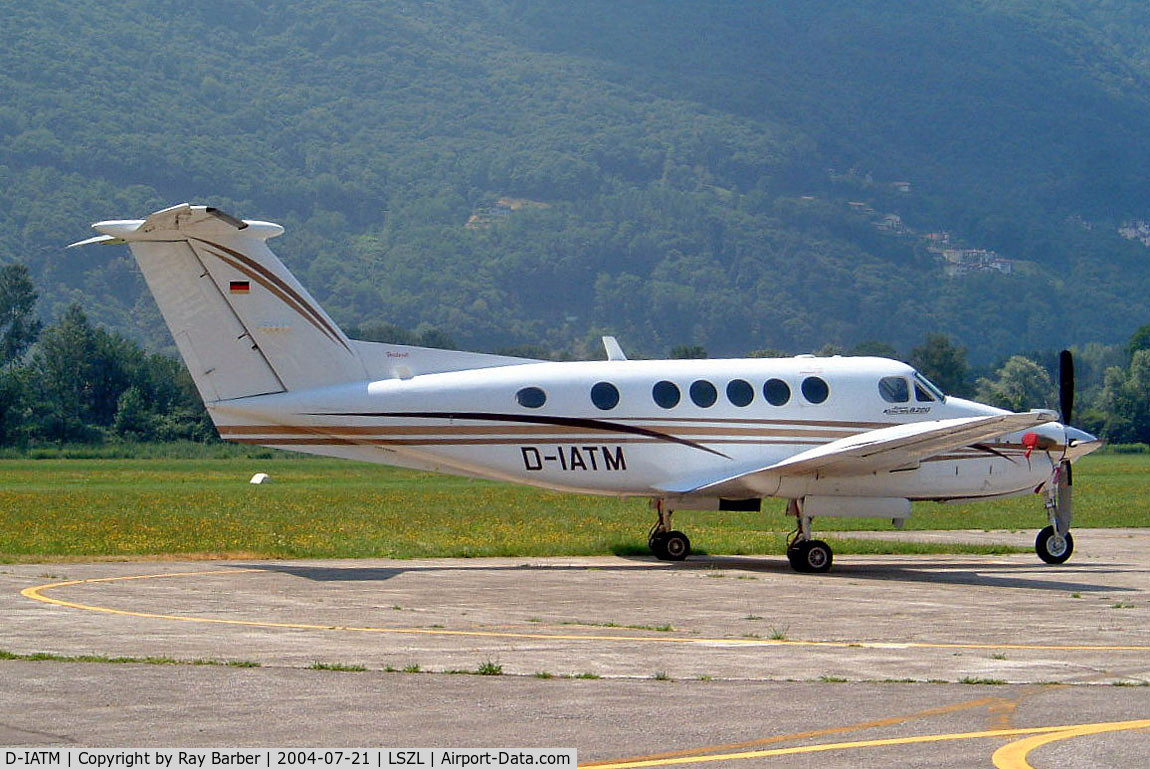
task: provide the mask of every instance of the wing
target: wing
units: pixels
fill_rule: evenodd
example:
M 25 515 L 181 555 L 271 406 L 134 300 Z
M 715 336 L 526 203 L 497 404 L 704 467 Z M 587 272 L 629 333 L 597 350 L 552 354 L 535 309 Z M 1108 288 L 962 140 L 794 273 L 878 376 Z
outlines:
M 679 494 L 702 494 L 718 496 L 755 495 L 765 484 L 756 482 L 761 477 L 797 476 L 811 474 L 853 476 L 911 467 L 923 460 L 941 453 L 1057 420 L 1051 411 L 1032 411 L 1024 413 L 956 418 L 899 425 L 867 431 L 804 451 L 772 465 L 738 469 L 713 476 L 709 479 L 696 479 L 664 486 L 659 490 Z

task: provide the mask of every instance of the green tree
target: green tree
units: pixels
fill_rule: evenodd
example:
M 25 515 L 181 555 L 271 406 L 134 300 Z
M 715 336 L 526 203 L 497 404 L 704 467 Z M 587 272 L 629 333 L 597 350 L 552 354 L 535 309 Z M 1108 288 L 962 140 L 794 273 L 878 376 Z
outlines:
M 1012 411 L 1022 411 L 1034 408 L 1052 408 L 1057 402 L 1057 391 L 1047 371 L 1034 361 L 1019 355 L 1010 357 L 996 373 L 997 379 L 979 378 L 977 388 L 977 400 Z
M 698 345 L 677 345 L 671 348 L 669 357 L 672 359 L 703 359 L 707 358 L 707 352 L 704 346 Z
M 156 416 L 150 408 L 141 389 L 137 385 L 132 385 L 122 392 L 117 401 L 117 407 L 112 424 L 113 431 L 116 435 L 129 440 L 146 440 L 156 436 Z
M 219 440 L 217 434 L 189 373 L 181 361 L 164 355 L 153 354 L 147 356 L 133 378 L 135 388 L 140 391 L 149 416 L 143 417 L 143 424 L 150 428 L 150 432 L 141 436 L 141 440 L 193 440 L 199 442 Z M 121 400 L 118 404 L 117 417 L 124 405 Z
M 0 366 L 5 366 L 19 359 L 27 348 L 36 338 L 40 329 L 40 323 L 35 317 L 34 313 L 37 295 L 31 281 L 27 267 L 19 263 L 0 268 Z
M 427 324 L 422 324 L 414 331 L 395 324 L 379 321 L 370 321 L 358 326 L 350 326 L 347 330 L 348 335 L 353 338 L 367 341 L 445 349 L 457 349 L 456 343 L 448 334 Z
M 908 362 L 945 392 L 952 395 L 964 396 L 970 394 L 969 382 L 971 374 L 967 360 L 966 349 L 953 344 L 947 335 L 939 333 L 929 333 L 923 345 L 913 348 Z
M 6 265 L 0 269 L 0 444 L 8 444 L 20 439 L 23 431 L 29 391 L 24 370 L 18 364 L 27 348 L 37 339 L 41 325 L 34 315 L 37 294 L 30 279 L 27 267 L 23 265 Z
M 1150 349 L 1142 349 L 1134 352 L 1129 369 L 1125 370 L 1119 367 L 1112 367 L 1107 370 L 1101 400 L 1105 420 L 1102 428 L 1103 436 L 1109 441 L 1117 443 L 1150 443 Z
M 814 354 L 820 357 L 828 357 L 841 356 L 847 354 L 846 349 L 841 345 L 834 343 L 827 343 Z
M 19 367 L 12 366 L 0 368 L 0 445 L 10 445 L 20 440 L 24 423 L 23 413 L 26 401 L 25 396 L 26 391 L 23 374 L 25 370 Z
M 1138 328 L 1132 335 L 1127 346 L 1127 351 L 1128 359 L 1132 360 L 1135 354 L 1141 350 L 1150 349 L 1150 324 L 1146 324 Z
M 44 438 L 59 441 L 91 441 L 100 438 L 100 428 L 110 426 L 118 409 L 120 395 L 130 386 L 133 373 L 144 356 L 137 345 L 93 326 L 79 305 L 71 305 L 60 319 L 45 330 L 30 365 L 29 378 L 38 396 L 32 409 L 36 418 L 35 430 Z
M 899 359 L 898 351 L 891 345 L 885 342 L 874 340 L 869 340 L 859 343 L 849 350 L 849 354 L 853 356 L 870 356 L 887 358 L 892 359 Z

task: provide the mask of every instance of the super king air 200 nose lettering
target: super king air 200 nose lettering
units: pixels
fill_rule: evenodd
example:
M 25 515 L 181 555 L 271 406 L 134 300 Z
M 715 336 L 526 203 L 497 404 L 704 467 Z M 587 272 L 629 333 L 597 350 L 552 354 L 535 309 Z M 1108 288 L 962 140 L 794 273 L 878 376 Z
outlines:
M 957 502 L 1041 493 L 1049 523 L 1037 536 L 1036 551 L 1046 562 L 1062 563 L 1072 554 L 1071 517 L 1072 462 L 1098 447 L 1098 439 L 1071 426 L 1074 363 L 1067 352 L 1062 357 L 1062 412 L 1014 413 L 946 395 L 905 363 L 874 357 L 629 361 L 613 337 L 604 338 L 608 361 L 556 362 L 349 340 L 266 245 L 284 229 L 269 222 L 240 220 L 213 208 L 181 204 L 137 220 L 104 221 L 93 225 L 100 235 L 80 243 L 127 244 L 135 257 L 217 428 L 224 439 L 322 455 L 529 484 L 563 491 L 649 498 L 657 517 L 648 541 L 655 554 L 664 559 L 687 558 L 691 542 L 671 524 L 675 509 L 760 509 L 763 497 L 784 497 L 797 524 L 786 553 L 796 571 L 819 572 L 831 568 L 832 550 L 810 533 L 815 516 L 909 518 L 912 499 Z

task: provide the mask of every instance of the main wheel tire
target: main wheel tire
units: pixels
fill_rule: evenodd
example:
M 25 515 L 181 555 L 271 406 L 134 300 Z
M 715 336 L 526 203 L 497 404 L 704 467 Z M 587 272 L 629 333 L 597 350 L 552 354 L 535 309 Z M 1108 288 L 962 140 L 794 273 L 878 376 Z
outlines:
M 800 542 L 793 546 L 787 548 L 786 555 L 792 569 L 798 572 L 805 572 L 804 563 L 804 557 L 803 553 L 805 542 Z
M 667 560 L 665 545 L 665 533 L 661 533 L 650 536 L 648 543 L 650 549 L 657 558 L 661 560 Z
M 690 555 L 691 549 L 691 544 L 689 538 L 682 531 L 671 531 L 662 536 L 661 540 L 661 549 L 657 554 L 662 560 L 681 561 L 685 559 Z
M 1057 534 L 1054 526 L 1047 526 L 1038 533 L 1035 543 L 1035 551 L 1043 561 L 1049 564 L 1061 564 L 1068 560 L 1073 552 L 1074 545 L 1072 534 L 1068 531 L 1064 537 Z
M 833 552 L 829 545 L 825 542 L 820 540 L 811 540 L 808 548 L 806 552 L 806 562 L 811 572 L 818 573 L 825 573 L 831 568 L 833 561 Z
M 808 540 L 799 543 L 793 547 L 788 549 L 787 554 L 788 559 L 795 570 L 802 573 L 825 573 L 830 569 L 833 562 L 833 551 L 826 542 L 819 540 Z

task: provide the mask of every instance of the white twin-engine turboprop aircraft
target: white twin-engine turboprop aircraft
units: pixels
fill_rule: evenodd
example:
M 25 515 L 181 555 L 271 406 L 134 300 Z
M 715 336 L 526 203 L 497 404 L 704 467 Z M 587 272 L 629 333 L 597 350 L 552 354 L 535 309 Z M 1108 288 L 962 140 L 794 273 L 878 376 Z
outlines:
M 573 492 L 650 498 L 657 517 L 648 542 L 659 559 L 680 560 L 690 553 L 689 538 L 671 526 L 674 509 L 759 510 L 763 497 L 784 497 L 797 528 L 788 541 L 787 559 L 801 573 L 829 570 L 833 551 L 810 533 L 817 516 L 882 517 L 899 525 L 911 515 L 911 500 L 960 502 L 1042 492 L 1050 523 L 1036 538 L 1037 555 L 1049 563 L 1062 563 L 1071 555 L 1071 462 L 1100 446 L 1096 437 L 1058 422 L 1053 411 L 1014 413 L 946 395 L 905 363 L 874 357 L 629 361 L 613 337 L 604 337 L 607 361 L 557 362 L 349 340 L 265 244 L 284 229 L 273 223 L 240 220 L 213 208 L 181 204 L 139 220 L 102 221 L 93 226 L 101 235 L 79 243 L 128 243 L 221 436 L 227 440 L 432 471 L 496 479 Z M 1063 353 L 1063 422 L 1069 422 L 1073 387 L 1072 359 Z

